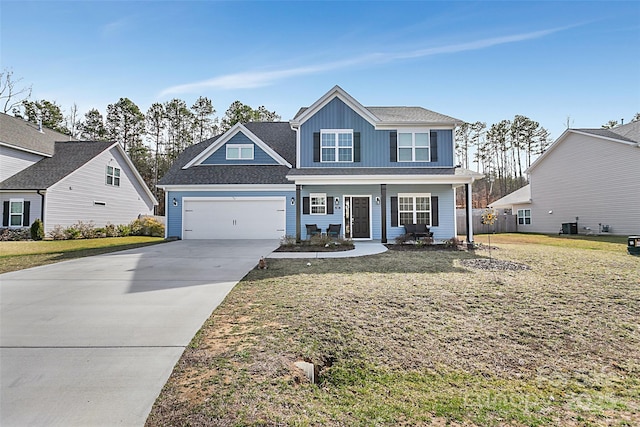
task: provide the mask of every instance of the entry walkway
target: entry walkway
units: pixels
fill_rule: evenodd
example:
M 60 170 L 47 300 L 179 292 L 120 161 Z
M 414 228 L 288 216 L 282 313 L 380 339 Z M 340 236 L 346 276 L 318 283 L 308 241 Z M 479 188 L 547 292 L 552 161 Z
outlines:
M 373 255 L 386 252 L 388 249 L 383 244 L 378 241 L 358 241 L 354 243 L 355 248 L 353 250 L 332 252 L 274 252 L 269 255 L 269 258 L 277 258 L 281 259 L 290 258 L 302 259 L 307 258 L 311 259 L 320 258 L 346 258 Z

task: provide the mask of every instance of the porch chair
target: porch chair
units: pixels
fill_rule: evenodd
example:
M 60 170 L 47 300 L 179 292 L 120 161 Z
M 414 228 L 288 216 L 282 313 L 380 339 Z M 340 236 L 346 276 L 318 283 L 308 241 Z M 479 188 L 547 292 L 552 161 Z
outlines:
M 327 236 L 332 237 L 338 238 L 340 236 L 341 224 L 330 224 L 326 231 Z
M 307 235 L 309 239 L 315 235 L 320 235 L 322 234 L 321 229 L 316 225 L 318 224 L 305 224 Z

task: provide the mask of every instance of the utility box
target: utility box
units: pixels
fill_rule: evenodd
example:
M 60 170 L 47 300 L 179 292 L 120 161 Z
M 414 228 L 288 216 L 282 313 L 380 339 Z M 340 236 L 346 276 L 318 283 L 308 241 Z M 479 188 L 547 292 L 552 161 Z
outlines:
M 562 229 L 561 234 L 578 234 L 578 226 L 577 222 L 572 222 L 574 223 L 562 223 Z
M 640 236 L 629 236 L 628 239 L 628 253 L 632 255 L 639 256 L 640 256 Z

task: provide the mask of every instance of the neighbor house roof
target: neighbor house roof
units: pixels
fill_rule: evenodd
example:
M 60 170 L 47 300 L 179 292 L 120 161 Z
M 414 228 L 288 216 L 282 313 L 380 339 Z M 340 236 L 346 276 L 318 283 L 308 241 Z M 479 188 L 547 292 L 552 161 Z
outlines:
M 37 125 L 20 118 L 13 117 L 4 113 L 0 113 L 0 144 L 46 156 L 52 156 L 54 153 L 54 143 L 57 141 L 64 141 L 75 140 L 69 136 L 45 127 L 40 131 Z
M 55 142 L 55 155 L 51 157 L 45 158 L 25 169 L 8 178 L 0 183 L 0 190 L 33 190 L 46 189 L 81 167 L 100 153 L 110 148 L 115 143 L 111 142 L 89 142 L 67 141 L 67 142 Z
M 530 184 L 525 186 L 497 200 L 490 204 L 489 203 L 489 207 L 500 209 L 510 209 L 513 205 L 526 204 L 531 204 L 531 191 Z
M 168 171 L 159 182 L 160 186 L 170 185 L 245 184 L 291 184 L 285 177 L 290 170 L 287 166 L 279 165 L 261 165 L 257 167 L 253 165 L 229 165 L 225 164 L 213 165 L 194 165 L 183 169 L 188 163 L 206 150 L 220 138 L 225 135 L 219 135 L 210 139 L 187 148 L 181 153 Z M 291 164 L 295 165 L 296 135 L 287 122 L 253 122 L 243 125 L 251 132 Z

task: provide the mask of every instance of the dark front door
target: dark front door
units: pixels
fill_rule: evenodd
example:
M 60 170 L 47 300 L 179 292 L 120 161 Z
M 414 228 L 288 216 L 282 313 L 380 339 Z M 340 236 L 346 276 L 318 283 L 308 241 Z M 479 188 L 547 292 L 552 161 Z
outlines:
M 352 219 L 353 229 L 351 238 L 371 238 L 369 226 L 370 221 L 369 216 L 369 197 L 352 197 Z

